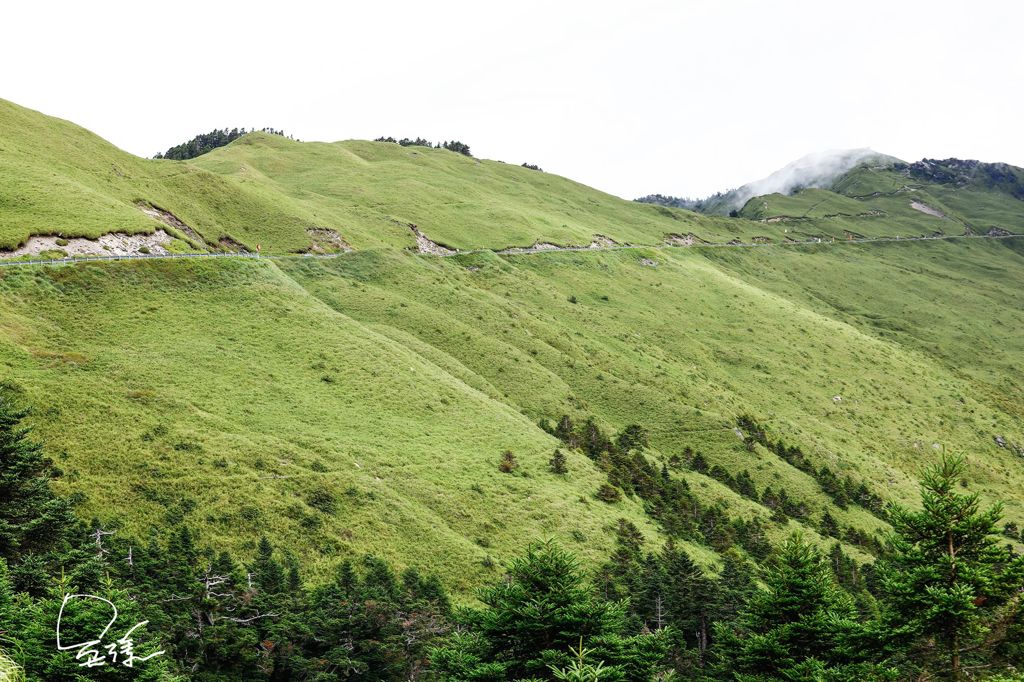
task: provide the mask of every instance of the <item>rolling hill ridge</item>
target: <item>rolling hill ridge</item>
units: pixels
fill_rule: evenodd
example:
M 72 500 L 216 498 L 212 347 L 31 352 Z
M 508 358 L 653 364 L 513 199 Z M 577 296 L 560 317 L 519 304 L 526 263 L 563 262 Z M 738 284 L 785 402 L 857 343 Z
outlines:
M 870 501 L 911 501 L 920 464 L 944 450 L 968 452 L 970 488 L 1006 502 L 1007 519 L 1024 524 L 1024 376 L 1020 370 L 1024 301 L 1024 203 L 1014 193 L 1017 168 L 995 176 L 981 166 L 858 163 L 824 187 L 751 197 L 735 219 L 624 201 L 559 176 L 446 151 L 375 142 L 303 143 L 257 132 L 190 161 L 146 160 L 126 154 L 77 126 L 0 101 L 0 247 L 10 251 L 48 234 L 42 254 L 60 258 L 80 238 L 103 254 L 102 235 L 167 235 L 158 241 L 118 242 L 128 253 L 259 252 L 269 256 L 332 255 L 328 258 L 191 259 L 0 268 L 0 376 L 8 392 L 35 409 L 31 423 L 65 471 L 61 492 L 80 494 L 83 513 L 141 536 L 171 524 L 195 527 L 216 545 L 250 555 L 263 532 L 323 576 L 343 557 L 370 550 L 398 564 L 428 567 L 465 597 L 530 538 L 555 537 L 595 565 L 612 550 L 619 519 L 629 520 L 655 545 L 671 535 L 707 566 L 718 567 L 723 552 L 751 552 L 752 543 L 713 528 L 722 518 L 754 524 L 772 541 L 799 527 L 822 544 L 838 540 L 857 561 L 868 562 L 887 523 Z M 657 496 L 638 482 L 642 466 L 587 452 L 553 428 L 564 416 L 615 437 L 636 424 L 649 434 L 642 461 L 687 486 L 701 506 L 691 529 L 675 530 Z M 550 472 L 548 461 L 556 447 L 567 452 L 569 475 Z M 833 489 L 835 479 L 870 493 L 858 503 Z M 622 491 L 618 501 L 595 495 L 606 483 Z M 500 471 L 504 451 L 515 453 L 517 469 Z

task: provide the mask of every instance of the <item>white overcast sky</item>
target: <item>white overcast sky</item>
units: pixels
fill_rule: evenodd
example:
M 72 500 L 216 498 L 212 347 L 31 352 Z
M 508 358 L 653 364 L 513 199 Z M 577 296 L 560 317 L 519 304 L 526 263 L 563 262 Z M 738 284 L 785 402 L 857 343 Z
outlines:
M 290 1 L 262 6 L 253 2 L 51 2 L 36 0 L 4 3 L 0 44 L 0 97 L 79 123 L 128 151 L 145 157 L 214 127 L 277 127 L 305 140 L 415 136 L 466 141 L 477 156 L 519 163 L 526 161 L 626 198 L 654 192 L 697 197 L 756 179 L 811 151 L 865 146 L 906 159 L 957 156 L 1024 165 L 1024 49 L 1024 3 L 1005 1 L 769 1 L 489 2 Z

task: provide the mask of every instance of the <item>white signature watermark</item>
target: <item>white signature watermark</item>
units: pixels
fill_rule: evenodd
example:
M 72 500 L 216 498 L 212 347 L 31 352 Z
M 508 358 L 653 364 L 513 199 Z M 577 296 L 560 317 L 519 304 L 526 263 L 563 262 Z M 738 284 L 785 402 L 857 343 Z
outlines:
M 56 626 L 57 650 L 62 651 L 77 650 L 76 659 L 86 659 L 79 663 L 80 667 L 97 667 L 106 665 L 109 659 L 111 664 L 120 663 L 127 667 L 133 667 L 137 663 L 145 661 L 166 653 L 162 650 L 143 656 L 136 655 L 134 651 L 134 643 L 131 636 L 134 631 L 146 625 L 149 621 L 141 621 L 126 631 L 122 637 L 108 644 L 103 644 L 103 639 L 117 620 L 118 610 L 111 601 L 94 595 L 84 594 L 66 594 L 63 599 Z M 72 644 L 62 643 L 61 630 L 65 607 L 74 600 L 92 600 L 109 606 L 111 617 L 96 639 Z

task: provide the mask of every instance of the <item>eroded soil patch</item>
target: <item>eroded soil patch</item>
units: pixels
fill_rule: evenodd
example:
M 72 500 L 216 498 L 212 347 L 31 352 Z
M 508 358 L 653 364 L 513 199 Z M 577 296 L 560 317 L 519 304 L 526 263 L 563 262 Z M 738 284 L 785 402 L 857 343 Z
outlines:
M 167 247 L 174 238 L 162 229 L 151 234 L 128 234 L 119 232 L 102 235 L 98 239 L 74 238 L 64 238 L 57 236 L 31 236 L 23 246 L 11 251 L 0 251 L 0 258 L 27 256 L 36 256 L 46 252 L 62 252 L 68 256 L 85 256 L 89 255 L 122 256 L 146 254 L 165 255 L 169 253 Z

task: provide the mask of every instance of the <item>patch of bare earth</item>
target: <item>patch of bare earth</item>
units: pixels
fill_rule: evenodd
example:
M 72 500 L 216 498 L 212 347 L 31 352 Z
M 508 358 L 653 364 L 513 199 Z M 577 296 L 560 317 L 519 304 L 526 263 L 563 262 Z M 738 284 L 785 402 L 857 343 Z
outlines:
M 26 243 L 17 249 L 9 251 L 0 251 L 0 258 L 27 256 L 36 256 L 46 252 L 59 251 L 68 256 L 88 256 L 92 255 L 117 256 L 142 255 L 140 254 L 165 255 L 169 252 L 166 247 L 174 238 L 163 230 L 158 230 L 152 234 L 143 234 L 109 233 L 101 236 L 97 239 L 75 238 L 67 239 L 55 236 L 31 236 Z
M 143 213 L 160 221 L 169 226 L 179 231 L 192 241 L 194 246 L 201 246 L 205 245 L 205 240 L 192 228 L 168 211 L 147 203 L 139 202 L 136 205 Z
M 504 254 L 520 254 L 535 253 L 547 251 L 551 251 L 564 250 L 564 248 L 552 243 L 542 242 L 538 242 L 529 247 L 511 247 L 498 252 Z
M 307 228 L 306 232 L 310 237 L 312 241 L 308 251 L 312 253 L 326 253 L 347 252 L 352 251 L 352 247 L 335 230 L 326 228 Z
M 618 243 L 612 239 L 604 235 L 596 234 L 587 248 L 593 249 L 612 248 L 618 246 Z
M 931 216 L 943 219 L 947 217 L 945 214 L 938 210 L 918 201 L 912 201 L 910 204 L 911 208 Z
M 222 236 L 218 241 L 218 243 L 223 250 L 233 252 L 244 253 L 248 253 L 248 249 L 241 243 L 228 236 Z M 259 246 L 257 244 L 257 250 L 259 250 Z
M 704 241 L 692 233 L 688 233 L 687 235 L 675 234 L 669 234 L 665 236 L 664 243 L 674 246 L 692 246 L 698 243 L 705 243 Z
M 459 251 L 444 246 L 435 242 L 424 235 L 415 224 L 410 223 L 409 226 L 416 238 L 417 252 L 425 254 L 444 256 L 457 254 Z

